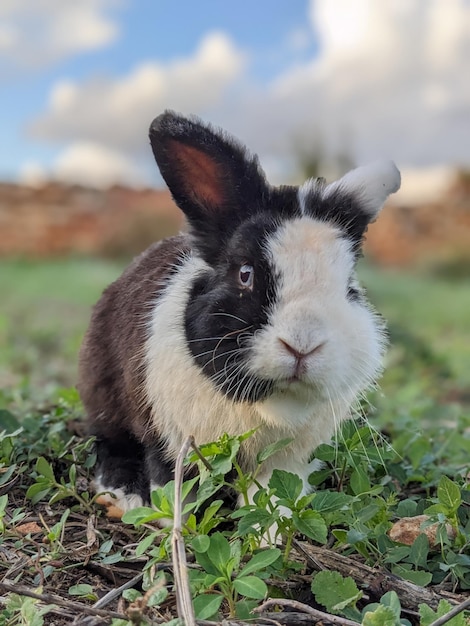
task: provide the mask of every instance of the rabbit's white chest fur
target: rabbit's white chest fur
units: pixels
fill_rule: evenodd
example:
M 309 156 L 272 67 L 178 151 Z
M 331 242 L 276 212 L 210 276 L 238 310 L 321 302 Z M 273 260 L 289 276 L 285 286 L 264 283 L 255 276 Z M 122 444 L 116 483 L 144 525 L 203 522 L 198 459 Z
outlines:
M 152 409 L 152 422 L 158 433 L 164 433 L 168 454 L 175 457 L 187 435 L 193 435 L 199 444 L 214 440 L 224 433 L 237 435 L 254 428 L 259 429 L 245 444 L 245 464 L 252 465 L 258 451 L 273 442 L 289 437 L 294 439 L 287 449 L 270 459 L 270 466 L 305 473 L 307 460 L 318 445 L 330 439 L 340 421 L 348 417 L 351 404 L 378 372 L 382 348 L 381 336 L 372 313 L 362 306 L 354 306 L 336 294 L 337 284 L 345 285 L 353 262 L 347 243 L 339 239 L 335 228 L 309 218 L 298 218 L 276 232 L 268 242 L 268 254 L 279 281 L 279 288 L 266 325 L 253 336 L 247 364 L 252 375 L 274 379 L 277 385 L 267 399 L 253 403 L 233 401 L 225 396 L 195 362 L 181 331 L 190 290 L 197 276 L 208 270 L 207 264 L 197 256 L 189 256 L 171 279 L 163 294 L 159 297 L 152 314 L 149 337 L 146 347 L 146 397 Z M 284 349 L 279 337 L 302 351 L 308 351 L 312 345 L 322 344 L 322 349 L 306 360 L 305 371 L 300 381 L 288 381 L 295 359 Z

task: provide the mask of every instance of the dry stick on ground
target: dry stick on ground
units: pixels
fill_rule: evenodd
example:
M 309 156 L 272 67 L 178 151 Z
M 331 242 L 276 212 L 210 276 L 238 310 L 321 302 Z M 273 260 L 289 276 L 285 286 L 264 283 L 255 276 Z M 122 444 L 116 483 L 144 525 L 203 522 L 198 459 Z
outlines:
M 100 608 L 107 605 L 117 597 L 119 597 L 124 590 L 131 588 L 143 578 L 143 573 L 141 572 L 133 578 L 129 580 L 118 588 L 113 589 L 107 593 L 101 598 L 92 606 L 95 608 Z
M 459 614 L 468 608 L 470 608 L 470 598 L 468 598 L 457 606 L 452 609 L 448 613 L 434 621 L 428 626 L 442 626 L 451 620 L 455 616 Z
M 175 470 L 174 520 L 172 534 L 172 556 L 178 617 L 182 618 L 186 626 L 196 626 L 196 621 L 191 596 L 189 583 L 185 544 L 182 534 L 182 486 L 184 474 L 183 463 L 191 447 L 195 448 L 194 438 L 190 436 L 185 441 L 176 459 Z
M 108 618 L 122 619 L 127 620 L 127 616 L 117 612 L 94 608 L 78 602 L 67 600 L 53 594 L 46 593 L 46 594 L 34 592 L 25 586 L 12 584 L 4 581 L 0 581 L 0 589 L 4 589 L 5 591 L 39 600 L 46 603 L 61 606 L 75 612 L 81 612 L 91 615 L 95 615 Z
M 285 599 L 279 599 L 269 599 L 257 608 L 253 609 L 252 613 L 263 613 L 265 609 L 274 606 L 285 606 L 312 616 L 319 620 L 340 626 L 361 626 L 358 622 L 325 613 L 298 601 Z
M 453 604 L 457 604 L 466 601 L 465 596 L 444 591 L 438 592 L 430 588 L 424 588 L 402 579 L 382 568 L 377 567 L 373 568 L 331 550 L 314 546 L 308 543 L 294 540 L 293 544 L 297 551 L 306 557 L 310 565 L 317 570 L 320 566 L 326 569 L 337 571 L 344 576 L 351 576 L 356 583 L 369 589 L 371 594 L 379 597 L 392 590 L 396 592 L 399 597 L 402 606 L 406 609 L 416 610 L 419 603 L 424 603 L 435 609 L 440 600 L 447 600 Z

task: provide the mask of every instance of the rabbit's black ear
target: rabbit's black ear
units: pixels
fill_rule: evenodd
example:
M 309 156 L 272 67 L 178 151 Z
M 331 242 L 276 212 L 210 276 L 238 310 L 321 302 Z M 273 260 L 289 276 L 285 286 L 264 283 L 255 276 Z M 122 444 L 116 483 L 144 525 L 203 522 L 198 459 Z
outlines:
M 223 132 L 203 123 L 195 117 L 186 118 L 171 111 L 167 111 L 154 120 L 150 128 L 150 141 L 155 159 L 175 201 L 186 215 L 198 244 L 210 240 L 220 249 L 221 244 L 241 222 L 251 215 L 261 203 L 268 187 L 256 157 L 249 155 L 244 147 Z

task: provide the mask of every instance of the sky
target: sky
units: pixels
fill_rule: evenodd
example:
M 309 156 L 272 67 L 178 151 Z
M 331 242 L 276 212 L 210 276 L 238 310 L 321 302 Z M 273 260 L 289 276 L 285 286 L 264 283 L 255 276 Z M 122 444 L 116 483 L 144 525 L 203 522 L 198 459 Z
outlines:
M 419 184 L 431 187 L 447 167 L 470 167 L 470 0 L 163 0 L 0 0 L 0 179 L 34 184 L 49 178 L 98 186 L 120 183 L 141 186 L 161 184 L 148 144 L 148 128 L 152 119 L 167 108 L 198 116 L 234 134 L 258 154 L 269 179 L 275 183 L 295 182 L 300 154 L 320 153 L 327 178 L 341 153 L 358 165 L 381 158 L 392 158 L 404 172 L 428 172 Z

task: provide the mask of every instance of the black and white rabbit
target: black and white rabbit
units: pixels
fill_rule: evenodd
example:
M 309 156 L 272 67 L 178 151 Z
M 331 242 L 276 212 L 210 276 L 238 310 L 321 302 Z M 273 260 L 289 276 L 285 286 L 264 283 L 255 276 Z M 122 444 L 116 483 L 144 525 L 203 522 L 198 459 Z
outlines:
M 97 458 L 96 490 L 114 492 L 116 508 L 125 511 L 149 500 L 149 490 L 172 479 L 175 458 L 184 440 L 191 433 L 199 444 L 214 440 L 224 433 L 239 434 L 257 427 L 255 434 L 246 441 L 240 453 L 241 467 L 252 468 L 259 450 L 283 438 L 293 438 L 292 443 L 266 461 L 258 480 L 266 485 L 274 467 L 300 474 L 308 491 L 309 458 L 318 444 L 328 441 L 342 420 L 348 417 L 356 397 L 373 383 L 380 372 L 385 342 L 382 320 L 370 307 L 356 281 L 355 267 L 367 226 L 375 218 L 388 196 L 400 188 L 400 175 L 393 162 L 381 162 L 355 169 L 328 186 L 323 179 L 310 179 L 300 187 L 268 185 L 257 159 L 233 138 L 194 117 L 186 118 L 168 110 L 153 121 L 149 132 L 152 149 L 162 175 L 189 225 L 189 233 L 161 241 L 140 255 L 115 282 L 106 289 L 95 308 L 80 354 L 79 390 L 87 412 L 90 432 L 96 436 Z

